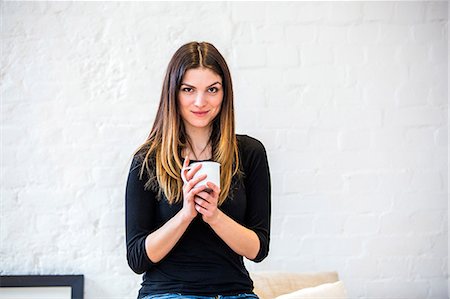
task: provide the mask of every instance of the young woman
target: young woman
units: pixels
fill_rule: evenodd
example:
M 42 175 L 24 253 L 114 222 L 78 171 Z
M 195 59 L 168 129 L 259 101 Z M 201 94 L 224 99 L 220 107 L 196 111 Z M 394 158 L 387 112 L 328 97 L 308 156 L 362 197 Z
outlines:
M 235 134 L 232 81 L 228 67 L 223 57 L 214 46 L 208 43 L 191 42 L 178 49 L 170 61 L 164 81 L 158 111 L 151 131 L 147 140 L 135 153 L 129 174 L 126 189 L 126 231 L 127 257 L 129 265 L 134 272 L 144 275 L 138 298 L 257 298 L 253 291 L 253 283 L 243 261 L 243 257 L 256 262 L 262 261 L 268 254 L 270 234 L 271 193 L 269 168 L 265 149 L 259 141 L 248 136 Z M 190 161 L 215 161 L 221 163 L 220 178 L 220 187 L 208 181 L 206 186 L 196 186 L 206 175 L 194 177 L 201 165 L 190 168 Z M 182 171 L 186 180 L 182 181 Z

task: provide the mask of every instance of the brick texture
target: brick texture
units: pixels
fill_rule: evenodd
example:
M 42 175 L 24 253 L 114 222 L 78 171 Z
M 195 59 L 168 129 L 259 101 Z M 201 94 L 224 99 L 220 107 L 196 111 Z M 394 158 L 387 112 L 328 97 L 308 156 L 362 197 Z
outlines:
M 404 298 L 437 299 L 448 298 L 448 174 L 448 59 L 448 2 L 372 2 L 12 2 L 1 2 L 2 49 L 1 62 L 1 205 L 0 246 L 1 274 L 61 274 L 82 273 L 86 275 L 85 299 L 116 298 L 135 298 L 141 278 L 130 271 L 126 262 L 124 235 L 124 189 L 132 152 L 147 136 L 155 114 L 165 69 L 172 54 L 183 43 L 194 40 L 213 42 L 224 54 L 230 66 L 235 85 L 235 102 L 238 132 L 258 137 L 267 147 L 273 183 L 273 205 L 271 250 L 268 258 L 260 264 L 246 263 L 250 270 L 305 271 L 337 270 L 348 290 L 350 298 Z

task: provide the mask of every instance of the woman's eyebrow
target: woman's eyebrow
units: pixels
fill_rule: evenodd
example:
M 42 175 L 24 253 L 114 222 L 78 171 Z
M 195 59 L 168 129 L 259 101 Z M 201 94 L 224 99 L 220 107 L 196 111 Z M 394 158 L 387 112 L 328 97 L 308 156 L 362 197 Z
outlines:
M 222 85 L 222 83 L 218 81 L 208 86 L 209 87 L 214 86 L 212 85 L 218 84 Z
M 196 87 L 187 83 L 182 82 L 181 85 L 183 85 L 193 88 L 194 88 Z M 210 87 L 216 84 L 218 84 L 222 85 L 222 83 L 218 81 L 216 82 L 215 82 L 209 85 L 208 87 Z
M 185 83 L 182 82 L 181 85 L 185 85 L 192 88 L 195 88 L 195 86 Z

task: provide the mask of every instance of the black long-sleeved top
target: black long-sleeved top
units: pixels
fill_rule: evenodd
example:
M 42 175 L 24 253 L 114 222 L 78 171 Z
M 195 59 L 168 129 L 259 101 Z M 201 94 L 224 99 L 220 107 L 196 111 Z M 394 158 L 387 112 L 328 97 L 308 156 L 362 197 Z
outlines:
M 133 271 L 139 274 L 144 273 L 142 286 L 139 292 L 138 299 L 148 294 L 174 293 L 204 295 L 232 295 L 242 293 L 252 293 L 253 283 L 243 263 L 243 257 L 234 252 L 224 241 L 219 238 L 209 225 L 202 220 L 201 215 L 196 216 L 173 249 L 159 263 L 154 263 L 148 258 L 145 248 L 145 240 L 147 235 L 159 228 L 178 212 L 182 207 L 182 203 L 170 205 L 164 196 L 158 200 L 158 192 L 154 189 L 147 190 L 143 187 L 148 178 L 144 175 L 143 180 L 139 180 L 139 174 L 142 163 L 142 156 L 136 155 L 132 162 L 126 187 L 126 234 L 127 256 L 129 265 Z M 266 153 L 262 144 L 257 140 L 245 135 L 237 135 L 240 158 L 244 175 L 233 179 L 232 186 L 229 197 L 219 208 L 223 212 L 242 225 L 254 231 L 260 240 L 260 249 L 254 261 L 259 263 L 267 256 L 269 248 L 270 230 L 271 196 L 270 175 Z

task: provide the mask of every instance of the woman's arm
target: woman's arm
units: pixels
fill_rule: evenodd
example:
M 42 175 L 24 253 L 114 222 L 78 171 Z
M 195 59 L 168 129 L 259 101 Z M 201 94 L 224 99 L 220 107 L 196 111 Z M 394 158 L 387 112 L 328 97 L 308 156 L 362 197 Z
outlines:
M 152 233 L 147 236 L 145 240 L 145 247 L 146 253 L 149 259 L 154 263 L 161 261 L 173 248 L 184 233 L 191 222 L 193 218 L 186 217 L 181 210 L 177 214 L 168 221 L 161 227 Z
M 145 239 L 150 232 L 155 229 L 154 216 L 156 197 L 156 192 L 144 189 L 145 182 L 139 178 L 141 165 L 139 158 L 135 157 L 131 165 L 126 186 L 125 199 L 126 236 L 127 254 L 128 263 L 131 269 L 138 274 L 142 274 L 153 266 L 153 262 L 147 256 L 145 248 Z
M 257 235 L 254 231 L 247 228 L 241 225 L 228 216 L 224 213 L 218 209 L 218 214 L 214 221 L 208 222 L 211 227 L 222 240 L 234 251 L 238 254 L 244 256 L 248 259 L 253 260 L 255 259 L 260 249 L 260 241 Z
M 135 272 L 139 274 L 143 273 L 151 268 L 151 266 L 163 259 L 173 248 L 184 233 L 192 220 L 197 214 L 194 205 L 193 199 L 196 194 L 204 190 L 206 186 L 196 188 L 192 187 L 205 178 L 204 175 L 190 181 L 183 187 L 183 208 L 173 217 L 157 230 L 154 219 L 156 196 L 155 192 L 144 189 L 145 182 L 139 178 L 140 169 L 142 164 L 135 158 L 131 166 L 126 187 L 126 227 L 127 257 L 130 268 Z M 189 171 L 188 176 L 190 179 L 200 167 L 196 167 Z
M 197 214 L 194 205 L 194 199 L 195 195 L 205 190 L 206 186 L 193 187 L 207 176 L 204 174 L 194 179 L 192 178 L 201 166 L 199 165 L 192 168 L 186 175 L 188 182 L 183 187 L 183 206 L 181 210 L 161 227 L 147 236 L 145 242 L 145 247 L 148 258 L 154 263 L 161 261 L 173 248 L 185 232 L 189 225 Z M 189 159 L 186 158 L 183 167 L 183 169 L 189 165 Z
M 217 202 L 220 191 L 217 186 L 209 182 L 207 183 L 209 188 L 213 190 L 211 193 L 202 192 L 195 198 L 196 208 L 198 212 L 202 214 L 204 221 L 208 223 L 220 238 L 236 253 L 256 262 L 260 262 L 267 256 L 269 248 L 270 233 L 271 193 L 270 176 L 267 158 L 265 150 L 262 144 L 257 140 L 247 137 L 246 143 L 247 148 L 244 152 L 243 162 L 245 169 L 245 177 L 244 182 L 246 191 L 247 203 L 245 219 L 243 225 L 237 222 L 221 211 L 217 206 Z

